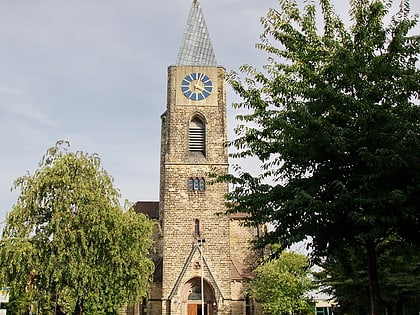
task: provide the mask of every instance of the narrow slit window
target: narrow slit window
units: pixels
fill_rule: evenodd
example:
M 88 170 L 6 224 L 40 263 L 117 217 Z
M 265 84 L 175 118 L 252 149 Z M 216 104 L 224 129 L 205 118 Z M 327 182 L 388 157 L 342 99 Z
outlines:
M 200 235 L 200 223 L 199 219 L 195 219 L 194 224 L 194 235 L 197 237 L 201 236 Z
M 205 181 L 202 177 L 199 181 L 199 190 L 201 191 L 205 191 Z

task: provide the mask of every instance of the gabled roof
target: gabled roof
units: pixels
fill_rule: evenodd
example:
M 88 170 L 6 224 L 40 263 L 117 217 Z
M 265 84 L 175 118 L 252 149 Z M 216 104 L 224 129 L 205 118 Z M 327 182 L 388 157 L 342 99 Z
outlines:
M 211 268 L 209 266 L 205 256 L 204 256 L 201 248 L 201 244 L 197 243 L 195 244 L 194 244 L 181 272 L 178 277 L 175 284 L 170 293 L 168 299 L 171 300 L 177 291 L 186 272 L 191 263 L 195 253 L 199 251 L 200 257 L 202 258 L 204 265 L 201 267 L 206 269 L 209 274 L 210 279 L 212 280 L 218 291 L 221 297 L 224 299 L 224 295 L 213 273 Z
M 217 66 L 217 64 L 215 56 L 201 7 L 198 0 L 193 0 L 188 19 L 183 41 L 178 56 L 177 65 L 182 66 Z

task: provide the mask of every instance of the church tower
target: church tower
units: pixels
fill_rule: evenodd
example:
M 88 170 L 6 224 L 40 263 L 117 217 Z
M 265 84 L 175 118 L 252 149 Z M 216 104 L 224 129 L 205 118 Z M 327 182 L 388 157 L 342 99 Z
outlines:
M 228 157 L 226 145 L 227 137 L 225 68 L 218 66 L 200 4 L 198 0 L 193 0 L 188 19 L 187 26 L 176 64 L 168 67 L 167 100 L 167 109 L 162 115 L 160 178 L 160 203 L 138 202 L 136 211 L 146 213 L 159 221 L 161 230 L 157 242 L 157 251 L 154 258 L 156 267 L 153 284 L 148 297 L 143 306 L 144 314 L 163 315 L 253 315 L 251 303 L 246 294 L 246 284 L 251 275 L 248 271 L 254 257 L 250 249 L 249 240 L 256 236 L 253 230 L 239 225 L 237 218 L 217 214 L 225 211 L 225 196 L 228 191 L 228 183 L 211 183 L 208 174 L 216 170 L 222 173 L 228 173 Z
M 162 116 L 162 129 L 160 207 L 163 241 L 162 288 L 163 314 L 230 314 L 229 305 L 224 304 L 231 299 L 230 280 L 230 260 L 229 219 L 225 216 L 217 216 L 224 208 L 224 196 L 228 191 L 227 184 L 210 184 L 207 175 L 214 168 L 227 173 L 228 163 L 226 145 L 226 104 L 225 69 L 218 66 L 200 5 L 197 0 L 192 4 L 182 45 L 178 56 L 177 65 L 168 67 L 168 89 L 167 110 Z

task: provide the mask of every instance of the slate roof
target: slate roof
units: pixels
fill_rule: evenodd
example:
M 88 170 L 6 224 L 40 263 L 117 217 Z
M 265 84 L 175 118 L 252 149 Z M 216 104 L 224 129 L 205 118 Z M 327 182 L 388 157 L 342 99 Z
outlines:
M 201 7 L 198 0 L 193 0 L 188 19 L 183 41 L 178 56 L 177 65 L 182 66 L 217 66 L 217 64 L 214 52 Z
M 149 218 L 154 219 L 159 219 L 159 202 L 155 201 L 138 201 L 135 206 L 135 212 L 138 213 L 142 213 L 148 216 Z
M 250 280 L 255 278 L 255 275 L 251 272 L 238 260 L 233 257 L 231 257 L 231 280 L 241 281 L 246 280 Z

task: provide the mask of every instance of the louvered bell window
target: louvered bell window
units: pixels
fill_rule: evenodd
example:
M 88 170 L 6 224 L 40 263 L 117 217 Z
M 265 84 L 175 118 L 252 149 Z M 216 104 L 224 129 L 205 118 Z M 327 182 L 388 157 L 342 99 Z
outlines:
M 198 118 L 194 118 L 190 123 L 189 132 L 189 151 L 192 152 L 200 152 L 205 155 L 205 130 L 203 122 Z

